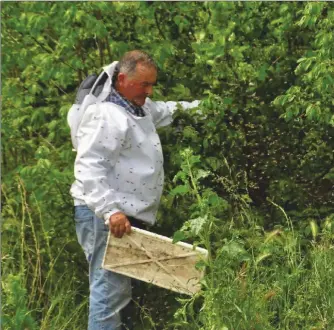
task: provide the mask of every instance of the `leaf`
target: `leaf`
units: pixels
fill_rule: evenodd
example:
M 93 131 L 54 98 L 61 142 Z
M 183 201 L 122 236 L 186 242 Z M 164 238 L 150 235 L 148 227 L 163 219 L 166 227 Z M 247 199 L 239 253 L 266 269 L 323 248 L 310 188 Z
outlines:
M 235 241 L 231 241 L 221 249 L 221 251 L 226 253 L 229 257 L 233 259 L 237 259 L 239 261 L 243 261 L 250 260 L 250 255 L 240 243 Z
M 315 220 L 310 220 L 310 222 L 309 222 L 313 238 L 314 239 L 316 239 L 317 235 L 318 235 L 319 229 L 317 224 Z
M 331 168 L 329 172 L 324 176 L 324 180 L 325 179 L 333 180 L 334 182 L 334 167 L 332 168 Z
M 208 216 L 206 214 L 205 216 L 196 218 L 194 219 L 189 220 L 190 228 L 193 235 L 198 236 L 202 229 L 204 225 L 207 221 L 208 220 Z
M 173 236 L 173 240 L 172 243 L 176 243 L 180 241 L 185 239 L 186 237 L 184 232 L 180 231 L 176 231 Z
M 185 185 L 180 185 L 174 188 L 174 189 L 170 191 L 170 194 L 174 196 L 179 195 L 184 195 L 189 192 L 189 187 Z
M 228 203 L 226 200 L 220 197 L 215 193 L 214 194 L 210 194 L 207 200 L 207 202 L 209 205 L 210 206 L 217 206 L 219 205 L 223 210 L 223 208 L 227 208 L 229 204 Z
M 263 260 L 269 257 L 270 255 L 271 257 L 271 253 L 265 253 L 263 254 L 262 254 L 256 258 L 255 263 L 256 265 L 262 261 Z
M 195 264 L 195 268 L 198 270 L 204 270 L 207 265 L 204 260 L 200 260 Z
M 258 76 L 260 81 L 265 81 L 265 80 L 267 76 L 267 65 L 263 65 L 262 67 L 261 65 L 260 71 L 259 69 Z
M 201 169 L 199 170 L 198 171 L 196 175 L 196 179 L 198 180 L 199 179 L 208 177 L 211 173 L 210 171 L 206 171 Z

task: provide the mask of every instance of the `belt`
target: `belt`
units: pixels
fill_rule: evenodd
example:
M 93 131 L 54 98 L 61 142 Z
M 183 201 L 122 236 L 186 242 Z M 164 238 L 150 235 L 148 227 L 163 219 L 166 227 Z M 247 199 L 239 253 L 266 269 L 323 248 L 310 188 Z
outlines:
M 127 216 L 127 217 L 131 224 L 131 226 L 133 226 L 137 228 L 145 230 L 149 230 L 151 226 L 147 224 L 140 220 L 133 217 Z

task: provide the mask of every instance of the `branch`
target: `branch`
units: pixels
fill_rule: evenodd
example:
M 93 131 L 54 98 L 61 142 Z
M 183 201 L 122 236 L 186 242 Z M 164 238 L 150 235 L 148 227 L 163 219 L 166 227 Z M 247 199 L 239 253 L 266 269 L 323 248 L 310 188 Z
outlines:
M 112 57 L 110 45 L 108 41 L 108 39 L 109 38 L 105 37 L 105 41 L 108 54 L 109 58 L 109 62 L 112 62 Z
M 32 39 L 45 51 L 50 54 L 54 55 L 53 51 L 48 49 L 44 44 L 40 42 L 34 37 L 30 35 L 27 35 Z M 65 61 L 60 58 L 56 59 L 65 65 L 69 67 L 73 70 L 76 71 L 78 70 L 82 72 L 84 71 L 81 69 L 76 69 Z
M 155 22 L 157 27 L 160 34 L 163 38 L 164 39 L 166 40 L 166 38 L 160 27 L 160 26 L 157 15 L 157 11 L 154 12 Z

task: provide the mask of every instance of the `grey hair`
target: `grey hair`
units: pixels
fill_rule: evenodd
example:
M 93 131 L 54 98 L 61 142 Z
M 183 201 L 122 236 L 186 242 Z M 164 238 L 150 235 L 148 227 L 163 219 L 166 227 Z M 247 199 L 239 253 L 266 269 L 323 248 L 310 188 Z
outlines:
M 135 50 L 125 53 L 119 62 L 119 72 L 131 75 L 135 73 L 137 64 L 140 63 L 148 67 L 152 67 L 156 70 L 157 70 L 157 66 L 152 57 L 145 52 L 140 50 Z

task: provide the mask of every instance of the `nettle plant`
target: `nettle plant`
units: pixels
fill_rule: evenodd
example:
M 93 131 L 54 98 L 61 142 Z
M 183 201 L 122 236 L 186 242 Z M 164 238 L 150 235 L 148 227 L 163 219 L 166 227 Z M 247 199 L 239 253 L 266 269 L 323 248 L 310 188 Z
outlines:
M 208 250 L 210 256 L 210 236 L 213 232 L 215 228 L 215 223 L 217 219 L 217 214 L 216 210 L 220 208 L 220 212 L 228 209 L 229 206 L 227 201 L 217 195 L 212 189 L 208 188 L 201 189 L 203 186 L 201 180 L 214 175 L 210 171 L 200 168 L 201 158 L 199 155 L 194 155 L 192 149 L 187 148 L 180 152 L 182 159 L 181 170 L 174 176 L 173 183 L 180 182 L 175 188 L 171 190 L 170 194 L 174 196 L 182 195 L 187 195 L 191 197 L 192 203 L 189 209 L 190 213 L 190 220 L 187 220 L 183 225 L 181 229 L 175 232 L 173 240 L 175 242 L 185 239 L 198 239 L 197 244 L 203 244 Z

